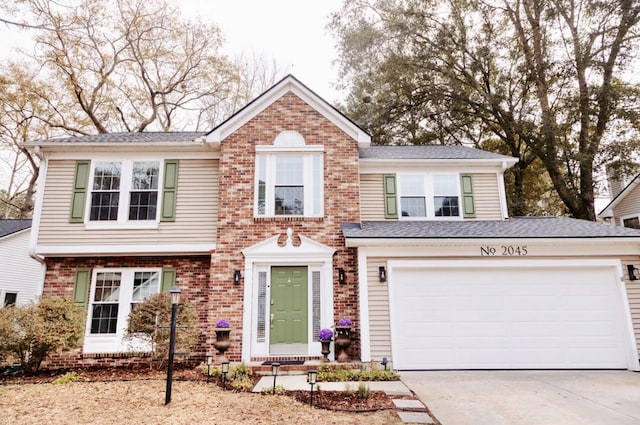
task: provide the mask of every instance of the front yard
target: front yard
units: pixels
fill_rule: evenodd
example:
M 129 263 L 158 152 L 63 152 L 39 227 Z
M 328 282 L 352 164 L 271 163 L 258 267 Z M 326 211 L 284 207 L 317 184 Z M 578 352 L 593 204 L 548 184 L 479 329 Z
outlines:
M 164 405 L 165 381 L 160 378 L 146 380 L 87 382 L 72 382 L 64 384 L 38 383 L 0 384 L 0 412 L 1 422 L 15 424 L 55 423 L 60 424 L 160 424 L 275 424 L 298 423 L 321 424 L 368 424 L 377 425 L 402 423 L 394 411 L 384 411 L 373 413 L 344 413 L 312 408 L 284 395 L 265 395 L 224 391 L 215 384 L 202 381 L 173 381 L 172 401 L 168 406 Z

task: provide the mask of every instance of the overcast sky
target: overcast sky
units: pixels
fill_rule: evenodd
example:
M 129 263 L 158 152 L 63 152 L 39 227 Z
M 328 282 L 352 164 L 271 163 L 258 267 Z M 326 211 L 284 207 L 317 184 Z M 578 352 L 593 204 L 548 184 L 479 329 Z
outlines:
M 263 55 L 269 59 L 274 58 L 284 74 L 291 73 L 330 103 L 341 100 L 341 95 L 332 85 L 337 82 L 337 70 L 333 63 L 337 58 L 334 40 L 326 28 L 330 14 L 340 8 L 343 0 L 317 0 L 313 1 L 295 0 L 270 0 L 266 1 L 254 0 L 179 0 L 177 4 L 181 7 L 186 17 L 192 18 L 196 17 L 216 24 L 222 29 L 229 54 L 234 56 L 243 52 L 249 56 L 255 51 L 257 55 Z

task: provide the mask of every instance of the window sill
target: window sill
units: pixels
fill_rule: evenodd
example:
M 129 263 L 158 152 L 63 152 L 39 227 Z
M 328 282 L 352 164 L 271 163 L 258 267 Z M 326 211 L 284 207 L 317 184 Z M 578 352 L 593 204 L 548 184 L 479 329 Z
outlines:
M 154 221 L 150 222 L 144 221 L 146 222 L 137 222 L 121 223 L 113 222 L 109 223 L 105 222 L 93 222 L 85 223 L 85 229 L 88 230 L 153 230 L 159 228 L 159 223 Z
M 325 217 L 316 217 L 294 216 L 281 216 L 277 217 L 254 217 L 254 222 L 323 222 Z

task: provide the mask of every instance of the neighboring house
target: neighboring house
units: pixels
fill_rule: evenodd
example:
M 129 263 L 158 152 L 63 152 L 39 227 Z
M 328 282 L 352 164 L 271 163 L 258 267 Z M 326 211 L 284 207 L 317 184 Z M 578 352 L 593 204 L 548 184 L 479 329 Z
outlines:
M 128 312 L 147 295 L 179 285 L 183 298 L 197 308 L 202 337 L 194 356 L 213 354 L 214 326 L 219 318 L 231 321 L 232 348 L 225 354 L 234 360 L 320 359 L 318 331 L 347 316 L 354 321 L 352 356 L 363 361 L 388 359 L 396 369 L 639 368 L 636 328 L 640 333 L 640 286 L 629 272 L 640 266 L 640 233 L 633 230 L 564 218 L 508 218 L 503 174 L 517 159 L 461 146 L 371 146 L 369 135 L 297 80 L 289 75 L 209 133 L 132 133 L 74 137 L 28 143 L 43 159 L 34 223 L 36 253 L 44 257 L 47 265 L 44 293 L 70 297 L 88 308 L 84 347 L 73 361 L 87 365 L 109 357 L 126 357 L 129 348 L 122 338 Z
M 21 305 L 36 300 L 41 293 L 44 275 L 44 266 L 30 256 L 29 245 L 32 219 L 0 219 L 0 308 L 13 305 Z
M 612 199 L 610 203 L 599 213 L 599 217 L 616 225 L 636 229 L 640 229 L 640 174 L 637 174 L 629 183 L 624 186 L 621 185 L 618 180 L 610 180 L 610 191 Z

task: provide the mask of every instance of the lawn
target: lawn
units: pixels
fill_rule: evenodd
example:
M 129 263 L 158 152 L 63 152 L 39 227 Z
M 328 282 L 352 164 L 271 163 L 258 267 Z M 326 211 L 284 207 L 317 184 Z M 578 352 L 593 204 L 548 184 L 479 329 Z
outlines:
M 40 383 L 6 384 L 0 385 L 0 422 L 10 424 L 42 424 L 46 423 L 71 424 L 231 424 L 402 424 L 395 412 L 385 411 L 374 413 L 347 413 L 316 409 L 288 397 L 224 391 L 215 384 L 202 381 L 177 381 L 173 383 L 172 402 L 165 407 L 165 381 L 160 379 L 98 382 L 72 382 L 64 384 Z

